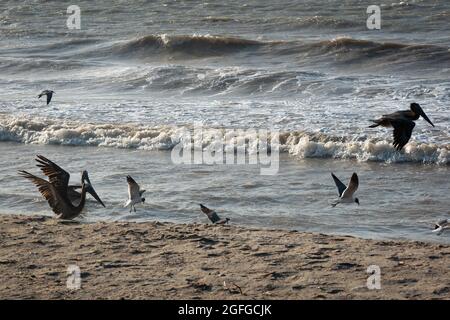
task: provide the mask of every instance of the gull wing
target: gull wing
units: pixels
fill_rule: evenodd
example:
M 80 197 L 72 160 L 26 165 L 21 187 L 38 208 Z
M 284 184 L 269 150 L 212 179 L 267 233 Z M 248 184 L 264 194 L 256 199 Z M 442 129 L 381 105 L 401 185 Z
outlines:
M 140 187 L 132 177 L 128 175 L 127 177 L 128 189 L 129 199 L 133 199 L 140 198 Z
M 46 97 L 47 95 L 47 106 L 49 104 L 52 98 L 53 93 L 51 92 L 47 92 Z
M 202 211 L 202 212 L 206 214 L 212 223 L 215 223 L 221 220 L 220 218 L 215 211 L 212 210 L 201 204 L 200 203 L 200 207 Z
M 332 176 L 337 188 L 338 188 L 339 197 L 341 197 L 341 196 L 345 189 L 347 189 L 347 186 L 340 181 L 332 172 L 331 174 Z
M 358 188 L 359 182 L 359 181 L 358 177 L 356 173 L 353 173 L 350 179 L 348 187 L 343 192 L 341 197 L 344 198 L 351 198 Z
M 438 221 L 435 225 L 436 228 L 440 228 L 438 227 L 444 228 L 449 226 L 449 221 L 448 219 L 445 219 Z

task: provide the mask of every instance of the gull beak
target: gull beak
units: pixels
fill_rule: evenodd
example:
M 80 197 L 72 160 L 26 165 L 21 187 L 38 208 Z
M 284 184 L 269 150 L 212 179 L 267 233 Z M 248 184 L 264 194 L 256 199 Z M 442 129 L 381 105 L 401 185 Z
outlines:
M 422 111 L 421 116 L 430 124 L 434 127 L 434 125 L 431 121 L 427 116 L 425 113 L 425 112 Z

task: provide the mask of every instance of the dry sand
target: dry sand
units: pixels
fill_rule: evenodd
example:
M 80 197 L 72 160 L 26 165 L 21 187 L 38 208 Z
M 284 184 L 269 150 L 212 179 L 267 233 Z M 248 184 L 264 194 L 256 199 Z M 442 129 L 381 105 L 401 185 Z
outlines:
M 275 230 L 251 229 L 235 226 L 222 226 L 191 224 L 112 222 L 85 223 L 60 221 L 49 217 L 0 215 L 0 298 L 7 299 L 254 299 L 450 299 L 450 246 L 446 245 L 408 241 L 381 241 L 360 239 L 348 236 L 336 236 Z M 368 265 L 378 265 L 381 270 L 381 290 L 369 290 L 366 285 Z M 79 265 L 81 272 L 81 289 L 69 290 L 66 285 L 68 265 Z

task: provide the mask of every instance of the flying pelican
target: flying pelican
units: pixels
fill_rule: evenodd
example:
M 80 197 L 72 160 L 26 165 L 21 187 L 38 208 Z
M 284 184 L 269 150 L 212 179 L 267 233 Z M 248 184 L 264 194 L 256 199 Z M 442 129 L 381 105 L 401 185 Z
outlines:
M 128 192 L 129 198 L 125 204 L 124 207 L 130 206 L 130 212 L 131 214 L 133 208 L 136 213 L 135 204 L 144 203 L 146 198 L 142 197 L 143 193 L 147 190 L 141 190 L 140 187 L 132 177 L 128 175 L 126 178 L 127 178 L 128 188 Z
M 63 169 L 56 164 L 45 157 L 41 155 L 37 155 L 35 160 L 39 163 L 37 165 L 45 175 L 51 178 L 51 175 L 58 174 L 66 174 L 70 177 L 69 173 L 68 173 Z M 92 186 L 87 171 L 83 171 L 83 175 L 81 181 L 86 181 L 85 188 L 87 193 L 88 193 L 98 202 L 104 207 L 105 207 L 104 203 L 101 200 Z M 68 188 L 67 193 L 68 198 L 72 203 L 76 204 L 81 198 L 81 194 L 75 190 L 81 188 L 81 185 L 70 185 L 66 187 Z
M 44 95 L 46 95 L 47 99 L 47 105 L 49 104 L 52 98 L 52 96 L 55 92 L 51 90 L 45 90 L 41 92 L 38 96 L 38 98 L 40 98 Z
M 357 189 L 359 184 L 359 180 L 357 174 L 353 173 L 350 179 L 348 188 L 345 184 L 343 184 L 332 172 L 331 174 L 338 189 L 339 197 L 339 199 L 335 201 L 332 205 L 333 207 L 340 203 L 351 203 L 356 202 L 359 206 L 359 199 L 355 197 L 354 199 L 353 195 Z
M 212 210 L 201 204 L 200 205 L 201 211 L 207 215 L 210 221 L 214 224 L 226 224 L 231 220 L 228 218 L 222 219 L 218 216 L 216 212 Z
M 373 128 L 378 126 L 389 127 L 394 127 L 393 135 L 394 139 L 393 146 L 399 151 L 407 144 L 411 136 L 413 129 L 415 126 L 415 120 L 418 120 L 421 115 L 428 123 L 430 123 L 434 128 L 434 125 L 421 108 L 419 104 L 415 103 L 411 103 L 410 110 L 399 111 L 389 114 L 383 115 L 380 119 L 372 120 L 374 124 L 368 127 Z
M 450 220 L 448 219 L 443 219 L 445 220 L 441 220 L 435 224 L 434 229 L 432 232 L 434 232 L 439 235 L 445 230 L 448 229 L 450 229 Z
M 72 219 L 80 215 L 85 205 L 86 193 L 86 186 L 89 184 L 85 181 L 81 180 L 81 198 L 80 203 L 76 206 L 74 206 L 68 197 L 67 193 L 70 176 L 66 171 L 48 171 L 49 182 L 45 180 L 20 169 L 19 174 L 24 177 L 32 181 L 38 188 L 40 192 L 46 200 L 58 218 L 65 219 Z M 84 175 L 85 171 L 83 171 L 82 178 Z

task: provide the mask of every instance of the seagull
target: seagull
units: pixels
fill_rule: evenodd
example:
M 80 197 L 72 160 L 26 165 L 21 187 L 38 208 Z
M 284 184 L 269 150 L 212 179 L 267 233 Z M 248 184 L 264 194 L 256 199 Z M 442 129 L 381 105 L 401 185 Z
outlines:
M 56 174 L 66 175 L 70 177 L 69 173 L 60 167 L 55 163 L 45 157 L 41 155 L 37 155 L 35 160 L 39 163 L 37 165 L 44 174 L 50 178 Z M 83 171 L 83 175 L 81 180 L 86 182 L 85 188 L 87 193 L 88 193 L 98 202 L 104 207 L 105 207 L 104 203 L 101 200 L 92 186 L 87 171 Z M 81 197 L 80 193 L 75 190 L 81 189 L 82 185 L 68 185 L 67 188 L 67 195 L 70 201 L 75 204 L 80 201 Z
M 213 224 L 226 224 L 231 220 L 228 218 L 222 219 L 218 216 L 216 212 L 212 210 L 201 204 L 200 203 L 200 207 L 203 213 L 205 213 Z
M 144 203 L 146 198 L 142 197 L 143 193 L 147 190 L 141 190 L 140 187 L 132 177 L 128 175 L 127 177 L 128 189 L 129 198 L 125 204 L 124 207 L 126 207 L 130 206 L 130 212 L 131 214 L 133 208 L 136 213 L 135 204 Z
M 443 219 L 445 220 L 441 220 L 435 224 L 434 229 L 432 232 L 437 233 L 435 234 L 440 235 L 444 230 L 449 229 L 450 229 L 450 220 L 448 219 Z
M 73 219 L 81 214 L 85 204 L 87 182 L 82 179 L 81 184 L 81 198 L 80 203 L 76 206 L 74 206 L 68 197 L 67 193 L 70 176 L 66 171 L 49 171 L 49 181 L 40 178 L 21 169 L 18 174 L 32 181 L 38 188 L 43 197 L 45 198 L 55 214 L 61 219 Z M 86 171 L 83 171 L 82 176 L 83 177 Z
M 418 120 L 421 115 L 428 123 L 430 123 L 434 128 L 434 125 L 424 112 L 418 103 L 411 103 L 410 110 L 399 111 L 389 114 L 383 115 L 380 119 L 372 120 L 374 124 L 368 127 L 373 128 L 378 126 L 389 127 L 394 127 L 393 135 L 394 139 L 393 146 L 399 151 L 407 144 L 411 136 L 413 130 L 415 126 L 415 120 Z
M 332 172 L 331 174 L 338 189 L 339 197 L 339 199 L 335 201 L 332 205 L 333 207 L 340 203 L 351 203 L 356 202 L 359 206 L 359 199 L 355 197 L 354 199 L 353 195 L 357 189 L 359 184 L 359 180 L 357 174 L 353 173 L 350 179 L 348 188 L 345 184 L 343 184 Z
M 38 96 L 38 98 L 40 98 L 44 95 L 46 95 L 47 99 L 47 105 L 49 104 L 52 98 L 52 96 L 55 92 L 51 90 L 45 90 L 41 92 Z

